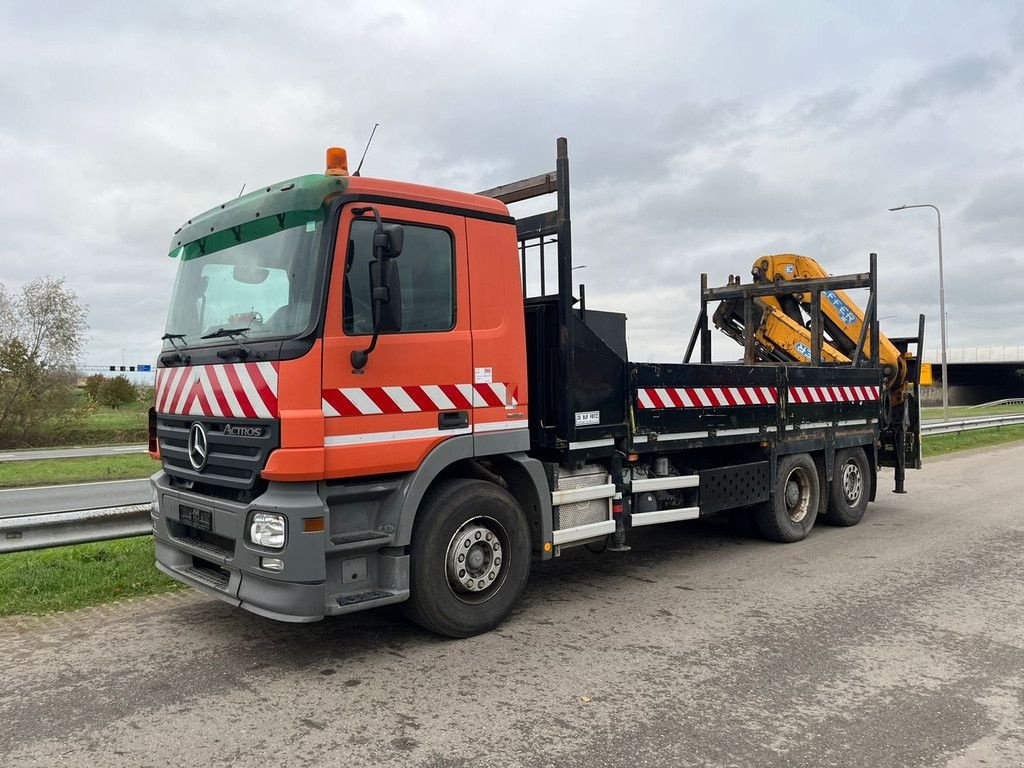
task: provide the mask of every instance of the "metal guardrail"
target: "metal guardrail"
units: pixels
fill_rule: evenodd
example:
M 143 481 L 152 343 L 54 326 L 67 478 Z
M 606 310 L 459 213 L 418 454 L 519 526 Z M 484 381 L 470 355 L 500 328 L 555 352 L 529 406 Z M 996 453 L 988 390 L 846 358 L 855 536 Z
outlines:
M 956 433 L 972 430 L 1024 424 L 1024 414 L 1006 414 L 1008 415 L 964 419 L 941 422 L 923 424 L 921 430 L 922 436 L 938 435 Z
M 968 406 L 969 409 L 975 409 L 998 406 L 1011 405 L 1024 405 L 1024 398 L 1006 398 L 1003 399 L 975 405 Z
M 152 533 L 151 503 L 144 503 L 103 508 L 43 513 L 12 517 L 0 518 L 0 553 L 14 552 L 145 535 Z M 965 419 L 923 424 L 922 436 L 956 433 L 972 430 L 1024 424 L 1024 413 L 998 416 Z
M 145 503 L 103 508 L 54 512 L 0 518 L 0 553 L 23 551 L 75 544 L 146 535 L 152 533 L 151 504 Z

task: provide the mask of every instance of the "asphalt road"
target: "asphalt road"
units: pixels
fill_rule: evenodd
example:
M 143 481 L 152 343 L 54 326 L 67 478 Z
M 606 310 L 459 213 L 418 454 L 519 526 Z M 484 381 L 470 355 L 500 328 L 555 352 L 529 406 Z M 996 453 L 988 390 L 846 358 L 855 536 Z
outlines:
M 989 451 L 937 460 L 909 477 L 910 496 L 893 496 L 889 477 L 861 526 L 849 529 L 818 527 L 806 542 L 785 546 L 739 537 L 722 522 L 679 523 L 637 534 L 630 554 L 594 556 L 581 549 L 535 569 L 523 602 L 509 622 L 487 636 L 461 641 L 440 640 L 405 623 L 396 609 L 297 626 L 272 623 L 191 592 L 45 619 L 0 620 L 0 749 L 5 766 L 327 765 L 528 766 L 1014 766 L 1024 757 L 1024 444 Z
M 0 463 L 4 462 L 34 460 L 106 456 L 136 453 L 141 453 L 147 451 L 147 445 L 113 445 L 109 446 L 97 446 L 73 448 L 57 448 L 8 451 L 0 451 Z
M 151 492 L 148 478 L 137 480 L 109 481 L 101 482 L 28 488 L 0 489 L 0 518 L 19 516 L 57 511 L 65 511 L 145 503 L 151 501 Z

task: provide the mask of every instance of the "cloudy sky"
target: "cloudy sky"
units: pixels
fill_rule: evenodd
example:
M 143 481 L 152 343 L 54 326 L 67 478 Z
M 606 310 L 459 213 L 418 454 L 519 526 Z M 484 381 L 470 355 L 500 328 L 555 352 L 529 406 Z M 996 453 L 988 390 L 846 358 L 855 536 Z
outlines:
M 90 336 L 84 363 L 151 362 L 158 348 L 175 267 L 166 255 L 171 234 L 186 218 L 259 185 L 322 169 L 324 147 L 341 144 L 357 157 L 374 122 L 381 123 L 363 173 L 473 191 L 552 168 L 556 136 L 568 136 L 572 166 L 574 250 L 590 306 L 627 312 L 631 358 L 678 361 L 694 318 L 700 272 L 722 285 L 730 273 L 747 275 L 757 255 L 788 251 L 812 255 L 834 273 L 866 270 L 869 251 L 879 252 L 883 330 L 894 335 L 913 332 L 919 311 L 928 315 L 929 348 L 938 345 L 938 285 L 935 216 L 929 209 L 890 214 L 887 208 L 904 203 L 935 203 L 942 209 L 950 347 L 1024 345 L 1024 13 L 1017 2 L 569 2 L 179 3 L 0 2 L 0 281 L 12 289 L 41 274 L 63 275 L 89 307 Z M 740 350 L 722 336 L 717 355 L 732 358 Z

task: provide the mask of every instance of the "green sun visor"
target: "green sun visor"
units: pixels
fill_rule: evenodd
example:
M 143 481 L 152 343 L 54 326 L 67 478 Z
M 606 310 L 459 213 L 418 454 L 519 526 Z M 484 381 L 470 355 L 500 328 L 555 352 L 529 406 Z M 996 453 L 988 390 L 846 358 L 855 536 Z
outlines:
M 345 191 L 348 185 L 347 177 L 314 174 L 296 178 L 264 188 L 212 209 L 190 220 L 175 233 L 170 244 L 169 256 L 187 260 L 267 236 L 279 231 L 322 220 L 324 215 L 323 205 L 326 198 Z

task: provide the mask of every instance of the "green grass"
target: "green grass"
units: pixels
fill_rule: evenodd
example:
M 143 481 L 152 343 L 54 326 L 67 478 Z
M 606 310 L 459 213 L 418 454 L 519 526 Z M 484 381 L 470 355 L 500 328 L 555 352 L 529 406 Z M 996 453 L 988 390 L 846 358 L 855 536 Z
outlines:
M 1024 424 L 1002 427 L 967 431 L 962 433 L 930 436 L 923 437 L 922 450 L 925 458 L 932 457 L 968 449 L 988 447 L 1005 443 L 1024 440 Z
M 147 478 L 159 469 L 159 464 L 146 453 L 111 456 L 32 460 L 0 463 L 0 488 L 62 484 L 108 480 Z
M 160 573 L 154 566 L 152 537 L 141 537 L 28 552 L 11 553 L 0 556 L 0 616 L 43 614 L 171 591 L 183 587 Z
M 137 401 L 114 410 L 104 406 L 90 405 L 85 408 L 87 412 L 81 417 L 62 424 L 53 424 L 45 435 L 32 447 L 80 446 L 146 443 L 148 433 L 147 414 L 150 402 Z

